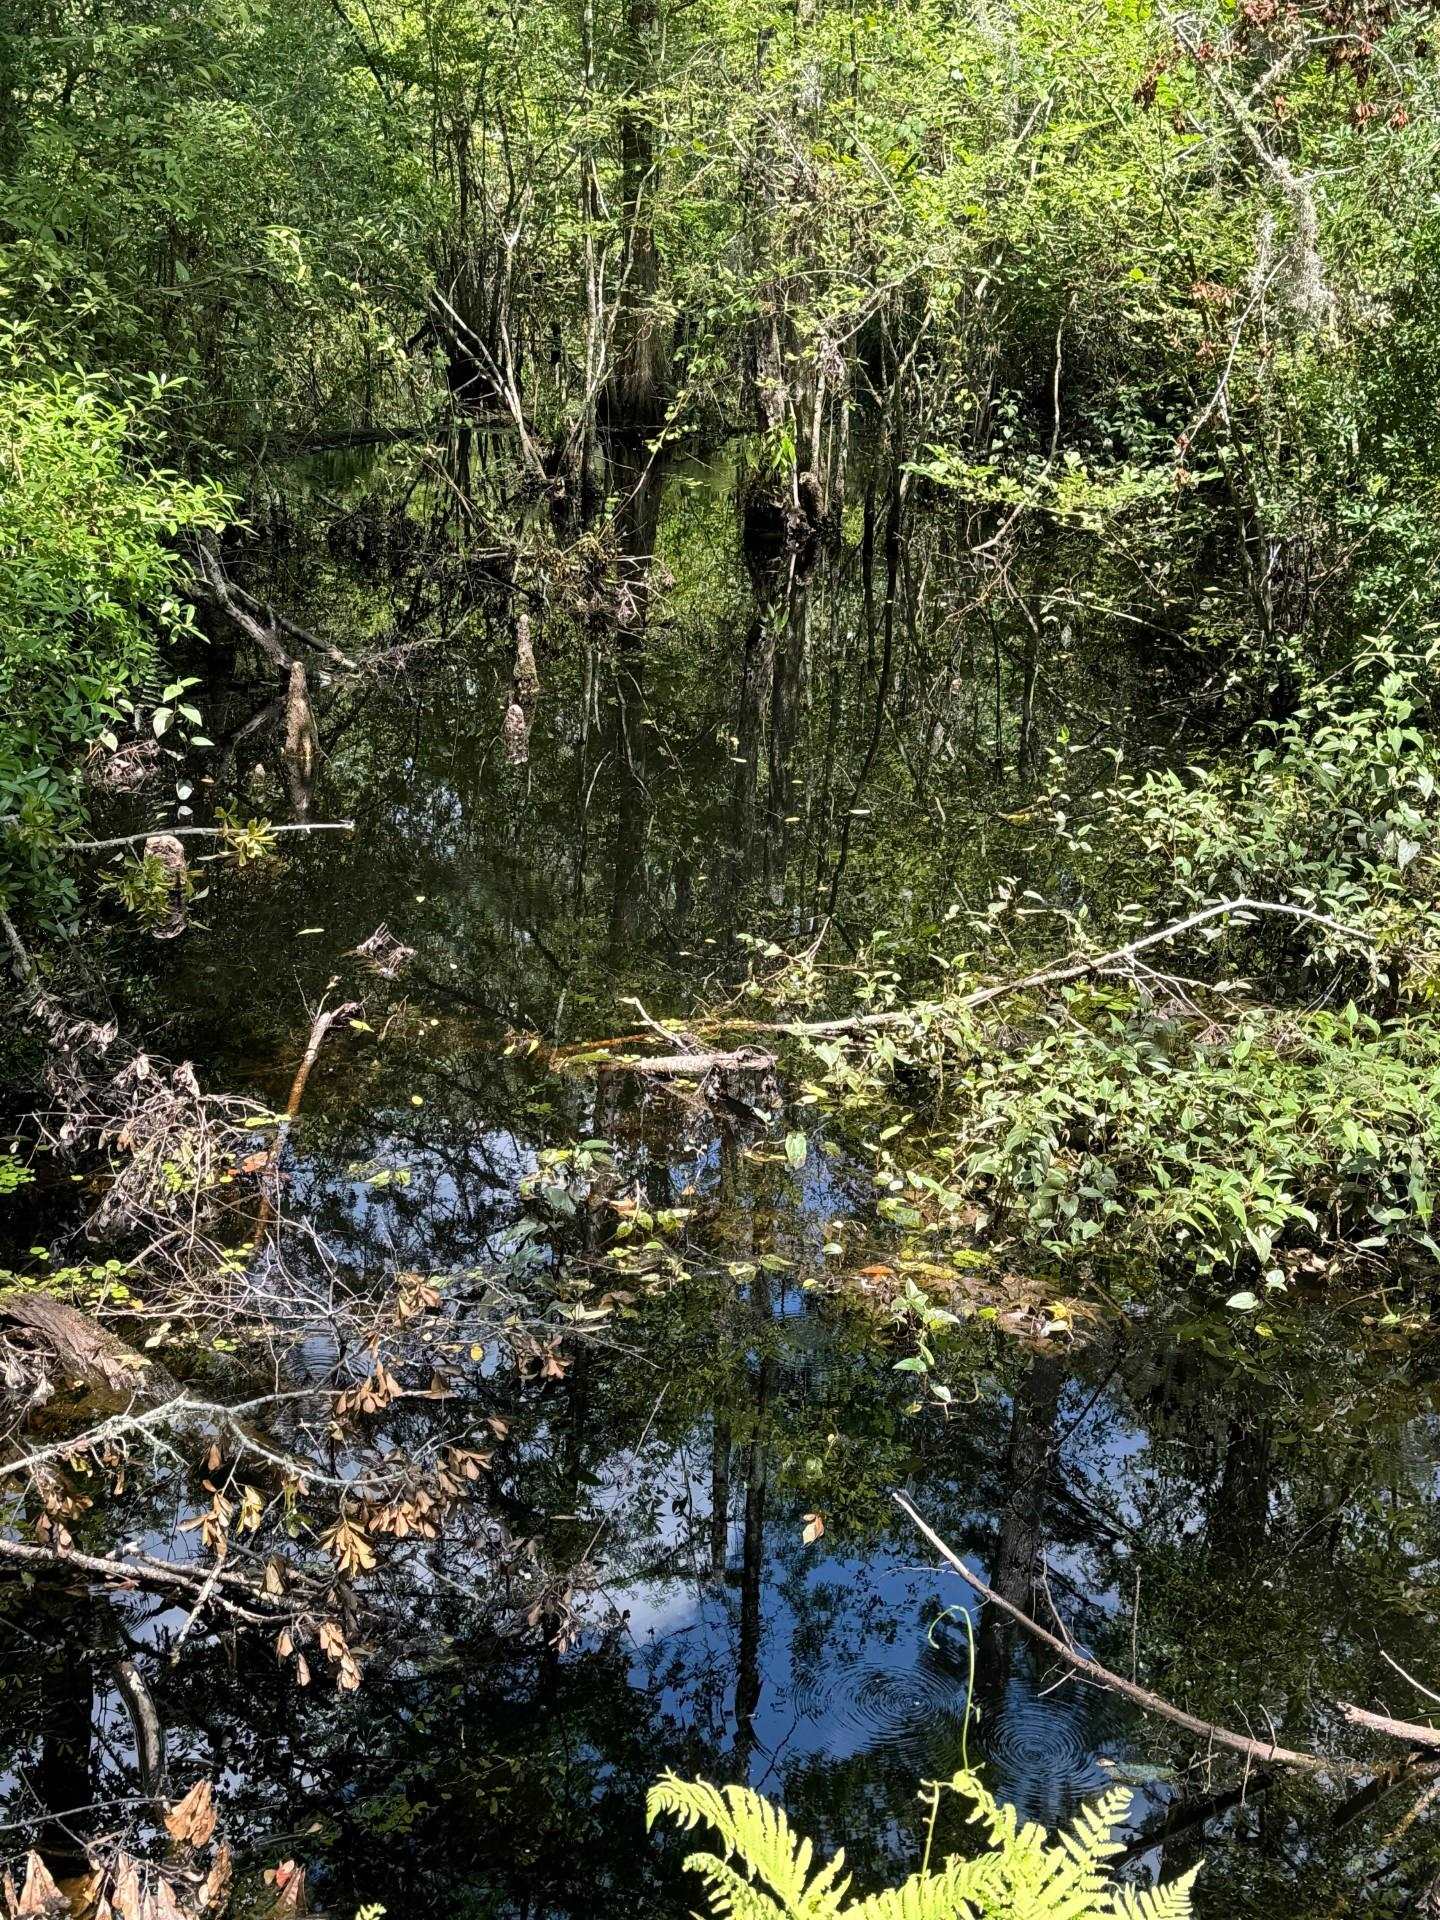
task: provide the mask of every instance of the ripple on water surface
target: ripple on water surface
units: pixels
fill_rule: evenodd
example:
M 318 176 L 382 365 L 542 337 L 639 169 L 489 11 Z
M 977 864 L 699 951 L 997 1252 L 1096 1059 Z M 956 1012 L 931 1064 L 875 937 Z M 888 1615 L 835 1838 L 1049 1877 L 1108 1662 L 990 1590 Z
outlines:
M 1006 1683 L 999 1710 L 980 1731 L 989 1784 L 999 1796 L 1012 1802 L 1023 1816 L 1051 1826 L 1068 1820 L 1081 1801 L 1102 1792 L 1114 1782 L 1099 1763 L 1095 1750 L 1104 1730 L 1086 1695 L 1037 1694 L 1029 1677 L 1012 1676 Z
M 828 1743 L 834 1750 L 902 1753 L 914 1759 L 958 1748 L 965 1713 L 966 1685 L 937 1664 L 895 1666 L 865 1660 L 847 1665 L 830 1665 L 795 1675 L 792 1704 L 803 1721 L 824 1724 Z

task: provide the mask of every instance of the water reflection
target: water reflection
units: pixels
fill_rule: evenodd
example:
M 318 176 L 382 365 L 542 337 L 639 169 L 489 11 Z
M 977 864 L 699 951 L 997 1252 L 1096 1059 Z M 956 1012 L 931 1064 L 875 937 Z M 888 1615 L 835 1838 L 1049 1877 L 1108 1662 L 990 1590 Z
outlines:
M 522 767 L 499 747 L 514 652 L 513 598 L 478 565 L 380 562 L 379 508 L 326 536 L 327 571 L 303 541 L 259 556 L 303 623 L 418 637 L 463 628 L 464 647 L 365 688 L 314 688 L 321 761 L 307 799 L 314 817 L 354 816 L 355 838 L 297 847 L 281 866 L 217 873 L 205 914 L 131 986 L 126 1018 L 197 1060 L 208 1078 L 284 1100 L 302 1012 L 381 922 L 417 956 L 316 1066 L 287 1166 L 288 1208 L 314 1230 L 264 1282 L 304 1287 L 323 1256 L 360 1288 L 412 1268 L 473 1289 L 516 1259 L 527 1202 L 519 1190 L 544 1147 L 600 1135 L 648 1205 L 688 1209 L 686 1279 L 642 1273 L 631 1314 L 553 1379 L 527 1378 L 487 1354 L 459 1389 L 506 1430 L 476 1513 L 454 1537 L 407 1547 L 376 1585 L 359 1695 L 299 1690 L 265 1644 L 197 1636 L 169 1663 L 184 1616 L 138 1597 L 46 1599 L 3 1590 L 5 1809 L 63 1859 L 76 1831 L 43 1816 L 103 1801 L 86 1834 L 144 1790 L 142 1750 L 112 1677 L 118 1659 L 137 1662 L 163 1725 L 171 1779 L 212 1773 L 251 1866 L 304 1854 L 329 1910 L 528 1916 L 687 1912 L 675 1846 L 641 1838 L 643 1792 L 663 1765 L 762 1785 L 825 1847 L 844 1845 L 863 1887 L 913 1864 L 919 1779 L 980 1759 L 997 1791 L 1048 1824 L 1118 1776 L 1138 1784 L 1130 1819 L 1139 1864 L 1173 1873 L 1209 1850 L 1202 1914 L 1330 1915 L 1342 1881 L 1357 1912 L 1388 1912 L 1436 1866 L 1424 1827 L 1388 1841 L 1406 1809 L 1385 1790 L 1354 1827 L 1306 1784 L 1258 1781 L 1242 1791 L 1193 1743 L 1080 1685 L 933 1566 L 888 1497 L 901 1486 L 1002 1596 L 1203 1715 L 1322 1746 L 1340 1741 L 1333 1702 L 1349 1696 L 1413 1711 L 1378 1648 L 1433 1681 L 1434 1566 L 1440 1565 L 1431 1343 L 1383 1339 L 1334 1301 L 1277 1314 L 1267 1343 L 1177 1295 L 1162 1313 L 1123 1288 L 1090 1338 L 1027 1347 L 972 1313 L 944 1356 L 953 1406 L 919 1411 L 895 1344 L 842 1289 L 823 1250 L 836 1224 L 884 1239 L 841 1134 L 793 1169 L 769 1129 L 618 1075 L 554 1075 L 509 1047 L 514 1027 L 578 1036 L 628 1028 L 632 993 L 668 1016 L 736 975 L 739 933 L 796 934 L 833 906 L 842 942 L 887 925 L 914 937 L 1002 871 L 1041 885 L 1054 863 L 1022 820 L 1026 776 L 1078 715 L 1108 710 L 1104 743 L 1148 727 L 1141 669 L 1094 628 L 1047 652 L 1027 623 L 979 648 L 954 529 L 871 486 L 852 542 L 747 567 L 724 484 L 620 450 L 613 552 L 578 602 L 532 612 L 541 690 Z M 278 809 L 276 711 L 236 695 L 213 799 L 245 792 Z M 162 1467 L 114 1515 L 120 1529 L 162 1543 L 197 1490 Z M 552 1582 L 536 1616 L 517 1599 L 519 1558 Z

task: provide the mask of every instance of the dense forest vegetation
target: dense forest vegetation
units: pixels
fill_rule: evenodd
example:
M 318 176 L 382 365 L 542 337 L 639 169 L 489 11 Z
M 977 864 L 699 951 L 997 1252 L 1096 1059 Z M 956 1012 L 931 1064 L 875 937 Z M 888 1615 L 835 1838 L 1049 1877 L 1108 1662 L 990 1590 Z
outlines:
M 0 16 L 0 1049 L 0 1571 L 2 1895 L 10 1919 L 185 1920 L 236 1913 L 673 1914 L 764 1916 L 1419 1915 L 1440 1911 L 1435 1206 L 1440 1176 L 1440 71 L 1431 10 L 1399 0 L 890 0 L 15 0 Z M 651 1812 L 719 1832 L 719 1854 L 643 1834 Z

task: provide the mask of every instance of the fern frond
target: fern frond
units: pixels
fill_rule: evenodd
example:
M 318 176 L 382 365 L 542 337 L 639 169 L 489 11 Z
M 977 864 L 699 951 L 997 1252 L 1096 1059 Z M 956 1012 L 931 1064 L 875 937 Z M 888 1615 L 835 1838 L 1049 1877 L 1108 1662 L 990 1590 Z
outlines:
M 940 1871 L 914 1875 L 899 1888 L 887 1889 L 845 1909 L 841 1920 L 975 1920 L 992 1911 L 991 1896 L 998 1892 L 998 1855 L 988 1854 L 974 1860 L 949 1859 Z
M 1070 1828 L 1051 1843 L 1037 1822 L 1021 1823 L 1013 1806 L 1001 1806 L 974 1773 L 962 1770 L 945 1783 L 929 1783 L 963 1794 L 973 1802 L 971 1820 L 989 1832 L 992 1849 L 974 1861 L 950 1857 L 939 1870 L 915 1874 L 901 1886 L 844 1906 L 851 1880 L 842 1877 L 843 1851 L 811 1877 L 812 1844 L 794 1834 L 783 1812 L 749 1788 L 685 1781 L 668 1772 L 647 1797 L 649 1823 L 664 1813 L 688 1831 L 703 1823 L 715 1832 L 726 1854 L 693 1853 L 684 1864 L 703 1878 L 715 1920 L 1192 1920 L 1190 1893 L 1196 1871 L 1161 1889 L 1138 1891 L 1113 1886 L 1106 1863 L 1122 1849 L 1111 1834 L 1128 1809 L 1130 1794 L 1116 1787 L 1081 1809 Z
M 1112 1904 L 1113 1920 L 1191 1920 L 1192 1908 L 1190 1892 L 1201 1868 L 1197 1865 L 1182 1877 L 1159 1888 L 1140 1891 L 1124 1888 L 1116 1890 Z
M 717 1920 L 790 1920 L 790 1915 L 766 1893 L 725 1861 L 712 1854 L 698 1853 L 689 1856 L 684 1863 L 686 1870 L 699 1874 L 706 1883 L 710 1908 Z
M 976 1774 L 962 1771 L 956 1773 L 948 1784 L 950 1789 L 974 1802 L 974 1809 L 969 1817 L 971 1823 L 984 1826 L 992 1846 L 1003 1854 L 1036 1854 L 1045 1848 L 1045 1832 L 1036 1822 L 1026 1822 L 1022 1827 L 1014 1805 L 999 1803 Z
M 1063 1841 L 1082 1850 L 1091 1861 L 1097 1863 L 1123 1850 L 1121 1843 L 1112 1839 L 1112 1830 L 1124 1819 L 1131 1801 L 1131 1793 L 1125 1787 L 1113 1787 L 1097 1800 L 1082 1806 Z
M 715 1831 L 727 1857 L 738 1854 L 752 1876 L 758 1876 L 769 1884 L 779 1902 L 782 1914 L 795 1920 L 832 1920 L 840 1914 L 850 1877 L 840 1878 L 844 1865 L 843 1849 L 811 1879 L 812 1843 L 795 1835 L 783 1810 L 750 1789 L 736 1785 L 720 1789 L 702 1780 L 687 1782 L 668 1772 L 647 1797 L 648 1824 L 662 1813 L 672 1814 L 687 1831 L 703 1821 Z M 688 1864 L 701 1871 L 712 1856 L 696 1854 Z

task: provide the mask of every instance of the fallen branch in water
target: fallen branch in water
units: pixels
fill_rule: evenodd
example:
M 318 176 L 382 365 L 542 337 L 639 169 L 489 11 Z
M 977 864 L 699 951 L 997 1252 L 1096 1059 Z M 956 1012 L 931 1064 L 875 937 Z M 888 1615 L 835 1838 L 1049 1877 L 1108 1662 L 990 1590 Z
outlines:
M 1349 1724 L 1415 1745 L 1440 1749 L 1440 1729 L 1429 1725 L 1404 1721 L 1366 1710 L 1352 1703 L 1340 1702 L 1340 1711 Z
M 224 839 L 231 836 L 235 830 L 227 827 L 195 827 L 159 827 L 132 834 L 91 841 L 64 841 L 55 843 L 57 850 L 68 852 L 92 852 L 105 851 L 143 842 L 160 833 L 176 837 L 210 837 Z M 266 835 L 323 831 L 355 831 L 355 823 L 352 819 L 333 822 L 296 822 L 265 825 Z
M 818 1021 L 764 1021 L 719 1014 L 689 1023 L 698 1031 L 770 1033 L 796 1038 L 836 1037 L 896 1027 L 913 1027 L 977 1009 L 1014 994 L 1066 985 L 1082 979 L 1123 969 L 1151 947 L 1179 938 L 1225 915 L 1240 913 L 1276 915 L 1322 926 L 1330 931 L 1373 945 L 1372 935 L 1321 913 L 1290 903 L 1261 901 L 1242 896 L 1216 903 L 1111 950 L 1088 957 L 1075 957 L 1011 980 L 976 989 L 952 1003 L 924 1001 L 911 1005 Z M 627 1062 L 632 1070 L 662 1073 L 689 1071 L 668 1055 L 647 1062 Z M 588 1053 L 634 1042 L 644 1036 L 636 1035 L 575 1045 Z M 675 1038 L 641 1007 L 641 1014 L 655 1031 Z M 728 1057 L 711 1055 L 712 1063 L 725 1064 Z M 708 1056 L 682 1056 L 694 1062 Z
M 904 1494 L 896 1490 L 891 1497 L 948 1565 L 984 1600 L 1009 1616 L 1080 1674 L 1215 1745 L 1223 1746 L 1261 1763 L 1287 1766 L 1313 1773 L 1348 1774 L 1372 1773 L 1373 1764 L 1343 1756 L 1323 1755 L 1286 1748 L 1241 1734 L 1186 1712 L 1147 1689 L 1115 1673 L 1051 1633 L 973 1574 L 927 1523 Z
M 168 1398 L 179 1392 L 177 1384 L 159 1367 L 89 1315 L 43 1291 L 15 1289 L 0 1293 L 0 1322 L 12 1322 L 40 1340 L 66 1375 L 82 1380 L 93 1389 L 140 1395 L 148 1399 L 160 1394 Z
M 257 615 L 263 612 L 270 622 L 273 630 L 277 630 L 322 653 L 337 667 L 349 671 L 357 671 L 357 663 L 334 646 L 300 626 L 284 614 L 260 603 L 233 582 L 228 582 L 229 590 L 236 601 Z
M 1216 919 L 1232 913 L 1272 914 L 1317 924 L 1342 935 L 1373 945 L 1373 938 L 1363 930 L 1345 925 L 1329 916 L 1296 905 L 1238 897 L 1217 903 L 1121 946 L 1091 957 L 1074 958 L 1005 982 L 977 989 L 949 1006 L 942 1003 L 922 1003 L 911 1009 L 892 1009 L 825 1022 L 803 1023 L 739 1023 L 760 1031 L 775 1031 L 798 1037 L 835 1034 L 913 1023 L 923 1015 L 970 1011 L 1016 993 L 1069 984 L 1096 973 L 1110 971 L 1133 960 L 1149 948 L 1181 937 Z
M 209 600 L 218 606 L 261 653 L 282 673 L 288 672 L 292 659 L 281 644 L 273 623 L 266 627 L 251 608 L 241 603 L 217 553 L 202 542 L 196 552 L 198 575 L 189 588 L 192 598 Z
M 704 1076 L 710 1072 L 763 1071 L 773 1068 L 775 1060 L 773 1055 L 756 1048 L 742 1047 L 733 1051 L 693 1052 L 669 1055 L 615 1059 L 604 1064 L 611 1071 L 622 1071 L 651 1076 Z
M 280 1177 L 282 1158 L 294 1121 L 298 1114 L 308 1079 L 326 1035 L 337 1020 L 359 1012 L 359 1003 L 347 1001 L 328 1009 L 322 1005 L 313 1019 L 305 1051 L 295 1073 L 284 1113 L 271 1145 L 262 1188 L 261 1206 L 252 1244 L 258 1248 L 265 1235 L 273 1213 L 273 1199 Z

